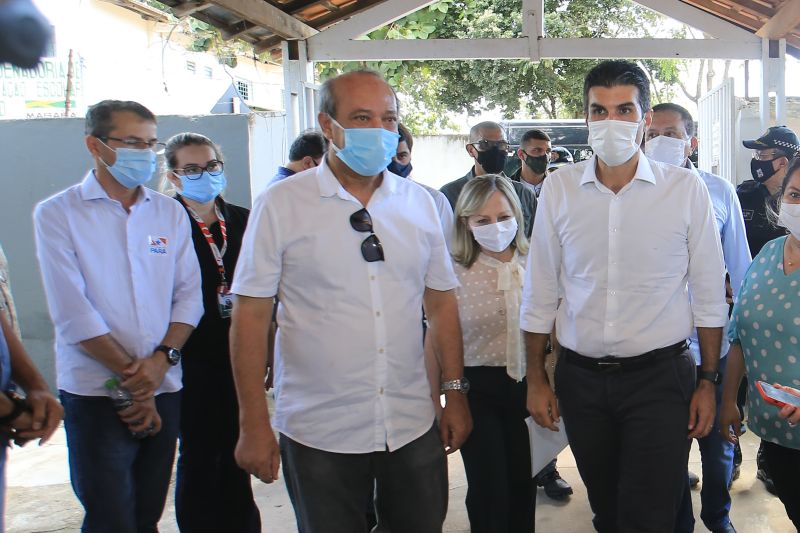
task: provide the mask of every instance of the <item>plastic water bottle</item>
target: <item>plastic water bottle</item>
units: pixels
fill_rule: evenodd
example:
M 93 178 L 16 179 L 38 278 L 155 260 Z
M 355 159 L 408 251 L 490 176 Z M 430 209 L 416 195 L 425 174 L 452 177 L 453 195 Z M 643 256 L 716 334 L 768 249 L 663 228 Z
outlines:
M 114 407 L 117 412 L 127 409 L 133 405 L 133 398 L 128 390 L 121 386 L 120 380 L 116 377 L 112 377 L 107 380 L 104 385 L 108 392 L 109 397 L 113 403 Z M 142 439 L 150 435 L 150 429 L 137 432 L 131 431 L 131 436 L 137 439 Z

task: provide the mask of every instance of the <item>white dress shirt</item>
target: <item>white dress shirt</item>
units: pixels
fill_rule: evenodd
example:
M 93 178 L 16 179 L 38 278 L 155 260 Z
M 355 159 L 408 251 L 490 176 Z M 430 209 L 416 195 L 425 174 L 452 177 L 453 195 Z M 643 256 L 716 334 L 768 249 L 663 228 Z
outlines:
M 278 297 L 276 353 L 276 406 L 273 421 L 276 430 L 309 447 L 339 453 L 365 453 L 398 449 L 429 431 L 435 418 L 423 358 L 422 331 L 422 303 L 425 287 L 445 292 L 458 286 L 447 250 L 439 218 L 430 194 L 417 184 L 385 171 L 381 184 L 366 205 L 385 254 L 385 261 L 367 263 L 359 250 L 368 234 L 353 230 L 348 219 L 363 206 L 340 185 L 326 162 L 271 186 L 256 199 L 244 238 L 232 292 L 251 297 Z
M 522 264 L 523 258 L 517 253 L 510 262 L 503 262 L 481 253 L 469 270 L 456 262 L 455 269 L 460 285 L 456 292 L 463 339 L 465 366 L 503 366 L 510 377 L 518 381 L 523 380 L 526 371 L 522 333 L 519 327 L 519 318 L 524 270 Z
M 634 356 L 687 339 L 693 327 L 724 327 L 728 308 L 724 298 L 724 269 L 720 240 L 708 192 L 703 182 L 688 170 L 650 161 L 641 152 L 634 179 L 616 194 L 602 184 L 595 175 L 595 157 L 580 163 L 563 167 L 545 180 L 533 231 L 523 298 L 521 325 L 525 331 L 548 334 L 556 321 L 557 337 L 562 346 L 589 357 L 615 356 L 622 357 Z M 687 282 L 694 294 L 690 303 Z
M 453 238 L 454 226 L 454 215 L 453 210 L 449 203 L 446 196 L 440 191 L 420 182 L 414 182 L 426 190 L 430 194 L 433 199 L 439 216 L 446 242 L 450 244 Z
M 731 182 L 719 176 L 699 170 L 689 161 L 688 167 L 694 174 L 703 180 L 709 192 L 717 226 L 720 235 L 725 266 L 730 277 L 734 298 L 737 293 L 752 260 L 749 249 L 741 206 L 734 187 Z M 693 329 L 690 339 L 690 350 L 697 364 L 701 364 L 701 357 L 696 330 Z M 727 335 L 723 334 L 722 339 L 720 357 L 726 357 L 730 346 Z
M 70 393 L 89 396 L 106 396 L 104 382 L 114 373 L 83 350 L 80 342 L 110 333 L 130 355 L 139 358 L 150 356 L 163 339 L 171 321 L 195 326 L 203 314 L 199 267 L 191 236 L 189 221 L 182 206 L 173 199 L 143 187 L 129 214 L 119 201 L 110 199 L 91 170 L 83 181 L 39 203 L 33 213 L 38 257 L 51 316 L 56 332 L 55 350 L 58 387 Z M 179 365 L 169 369 L 157 393 L 178 391 L 181 387 L 181 369 Z

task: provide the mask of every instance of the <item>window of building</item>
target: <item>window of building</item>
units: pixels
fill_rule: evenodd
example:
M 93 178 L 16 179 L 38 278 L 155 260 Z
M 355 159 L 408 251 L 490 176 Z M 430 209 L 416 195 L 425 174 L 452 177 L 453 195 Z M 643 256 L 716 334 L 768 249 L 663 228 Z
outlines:
M 250 91 L 251 87 L 249 81 L 241 80 L 236 80 L 236 86 L 242 98 L 242 99 L 246 101 L 250 99 Z
M 204 74 L 206 78 L 211 79 L 213 78 L 213 69 L 210 67 L 205 67 L 204 70 Z
M 186 70 L 194 75 L 196 71 L 196 65 L 194 61 L 186 61 Z

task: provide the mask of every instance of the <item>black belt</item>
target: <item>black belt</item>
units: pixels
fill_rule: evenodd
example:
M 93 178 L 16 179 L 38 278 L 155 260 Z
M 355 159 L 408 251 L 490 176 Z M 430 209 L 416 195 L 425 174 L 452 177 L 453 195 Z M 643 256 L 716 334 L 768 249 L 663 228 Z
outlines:
M 681 341 L 673 345 L 653 350 L 637 356 L 629 357 L 620 357 L 608 356 L 601 358 L 594 358 L 581 355 L 570 349 L 566 348 L 562 348 L 562 354 L 567 362 L 588 369 L 596 371 L 637 370 L 658 360 L 677 356 L 684 352 L 688 347 L 686 341 Z

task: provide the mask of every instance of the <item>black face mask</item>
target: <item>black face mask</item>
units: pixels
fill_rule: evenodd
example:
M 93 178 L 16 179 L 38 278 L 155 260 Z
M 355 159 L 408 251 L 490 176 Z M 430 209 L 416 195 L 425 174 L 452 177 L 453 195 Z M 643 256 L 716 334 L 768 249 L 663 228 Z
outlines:
M 765 161 L 752 159 L 750 164 L 751 168 L 751 174 L 755 181 L 759 183 L 764 183 L 777 172 L 774 168 L 773 163 L 774 160 Z
M 400 165 L 396 160 L 392 160 L 387 167 L 387 170 L 395 174 L 405 178 L 409 175 L 412 169 L 411 163 L 404 165 Z
M 480 165 L 487 173 L 496 174 L 501 172 L 504 170 L 507 158 L 507 152 L 496 146 L 484 151 L 478 151 L 477 161 Z
M 549 161 L 548 155 L 536 156 L 536 157 L 526 154 L 525 164 L 537 175 L 542 175 L 546 172 Z

